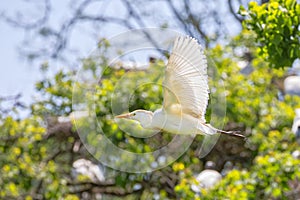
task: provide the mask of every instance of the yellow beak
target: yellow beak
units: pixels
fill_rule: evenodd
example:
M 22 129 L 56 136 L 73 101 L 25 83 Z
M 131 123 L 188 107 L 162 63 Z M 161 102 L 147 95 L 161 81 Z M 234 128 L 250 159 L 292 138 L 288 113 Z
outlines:
M 128 113 L 124 114 L 123 114 L 115 116 L 117 118 L 129 118 L 134 114 Z

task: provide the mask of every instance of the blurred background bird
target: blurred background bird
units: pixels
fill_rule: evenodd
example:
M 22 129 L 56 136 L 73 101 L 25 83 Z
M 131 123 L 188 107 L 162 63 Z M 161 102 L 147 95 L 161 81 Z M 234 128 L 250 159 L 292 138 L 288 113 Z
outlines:
M 299 108 L 295 110 L 296 115 L 294 119 L 294 121 L 292 127 L 292 132 L 295 134 L 297 142 L 298 142 L 299 145 L 300 143 L 300 110 Z
M 165 70 L 165 77 L 163 85 L 164 89 L 163 97 L 164 97 L 162 108 L 155 111 L 154 113 L 146 110 L 136 110 L 132 112 L 116 116 L 116 118 L 124 118 L 138 121 L 143 128 L 162 130 L 172 133 L 179 134 L 192 134 L 213 135 L 219 133 L 237 137 L 244 138 L 246 137 L 235 131 L 225 131 L 217 129 L 206 123 L 205 116 L 209 98 L 209 91 L 207 69 L 207 61 L 203 51 L 196 39 L 186 36 L 180 36 L 175 39 L 172 52 Z

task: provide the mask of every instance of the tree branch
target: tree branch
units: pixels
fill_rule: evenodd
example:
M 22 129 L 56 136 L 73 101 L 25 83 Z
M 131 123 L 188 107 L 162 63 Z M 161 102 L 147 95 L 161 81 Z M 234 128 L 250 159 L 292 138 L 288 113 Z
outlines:
M 93 193 L 98 193 L 110 195 L 122 196 L 126 196 L 132 194 L 137 193 L 143 190 L 143 188 L 141 188 L 137 190 L 129 189 L 125 189 L 119 186 L 116 186 L 115 182 L 114 181 L 110 181 L 106 182 L 96 183 L 92 182 L 88 182 L 70 183 L 66 184 L 72 187 L 70 194 L 80 194 L 84 192 Z
M 6 22 L 16 27 L 28 30 L 37 28 L 46 23 L 48 19 L 51 11 L 51 7 L 50 0 L 44 0 L 45 7 L 44 10 L 43 16 L 39 19 L 32 23 L 27 23 L 23 22 L 19 19 L 14 19 L 5 15 L 4 12 L 1 16 Z
M 232 0 L 228 0 L 229 10 L 234 17 L 235 19 L 241 23 L 242 23 L 243 19 L 244 20 L 242 16 L 241 18 L 241 16 L 236 13 L 238 12 L 235 12 L 232 4 Z

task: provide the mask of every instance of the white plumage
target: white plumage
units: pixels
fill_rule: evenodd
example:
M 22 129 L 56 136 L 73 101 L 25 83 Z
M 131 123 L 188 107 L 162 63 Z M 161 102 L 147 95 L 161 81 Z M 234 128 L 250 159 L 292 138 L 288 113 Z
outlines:
M 218 171 L 209 169 L 204 169 L 196 178 L 196 179 L 199 185 L 192 184 L 191 188 L 192 188 L 193 191 L 201 193 L 201 188 L 203 188 L 207 189 L 211 188 L 217 184 L 218 182 L 222 180 L 222 176 Z
M 104 181 L 105 179 L 101 165 L 97 165 L 93 163 L 89 160 L 83 159 L 77 159 L 73 164 L 72 174 L 74 178 L 78 178 L 76 177 L 80 174 L 85 176 L 89 178 L 92 182 L 96 183 Z
M 292 132 L 295 134 L 297 142 L 300 144 L 300 110 L 299 108 L 295 110 L 296 116 L 295 115 L 294 121 L 292 127 Z
M 184 36 L 178 36 L 175 40 L 172 52 L 165 70 L 165 79 L 163 84 L 164 88 L 164 98 L 163 107 L 154 112 L 143 110 L 137 110 L 130 113 L 115 116 L 118 118 L 126 118 L 139 121 L 142 127 L 149 129 L 158 129 L 177 134 L 196 134 L 213 135 L 217 133 L 217 132 L 244 138 L 244 136 L 232 131 L 225 131 L 219 130 L 205 123 L 205 115 L 209 97 L 209 91 L 207 69 L 207 61 L 203 51 L 195 38 Z
M 284 81 L 284 90 L 286 94 L 295 95 L 296 95 L 300 96 L 300 76 L 291 76 L 287 77 Z
M 164 93 L 164 107 L 166 110 L 172 105 L 178 103 L 181 107 L 183 113 L 187 113 L 197 118 L 202 119 L 205 123 L 205 114 L 208 102 L 209 96 L 209 92 L 207 70 L 207 62 L 203 52 L 195 39 L 188 37 L 178 37 L 174 43 L 173 51 L 169 59 L 166 69 L 164 85 L 166 89 Z M 175 98 L 174 100 L 173 94 L 176 94 L 177 102 Z

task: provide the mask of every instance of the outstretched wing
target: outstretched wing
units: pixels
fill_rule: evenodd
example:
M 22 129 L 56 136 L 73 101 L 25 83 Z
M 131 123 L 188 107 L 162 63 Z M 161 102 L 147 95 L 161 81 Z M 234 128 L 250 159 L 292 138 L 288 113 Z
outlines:
M 193 116 L 202 119 L 205 123 L 205 114 L 208 102 L 209 96 L 209 92 L 207 70 L 207 63 L 206 58 L 201 48 L 196 39 L 190 37 L 184 36 L 178 36 L 175 40 L 172 52 L 167 65 L 165 73 L 164 88 L 164 109 L 168 111 L 175 105 L 179 104 L 182 112 Z

